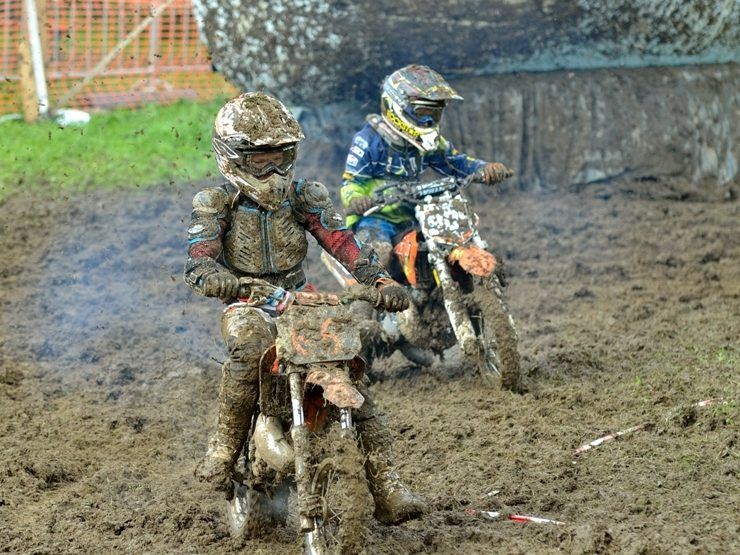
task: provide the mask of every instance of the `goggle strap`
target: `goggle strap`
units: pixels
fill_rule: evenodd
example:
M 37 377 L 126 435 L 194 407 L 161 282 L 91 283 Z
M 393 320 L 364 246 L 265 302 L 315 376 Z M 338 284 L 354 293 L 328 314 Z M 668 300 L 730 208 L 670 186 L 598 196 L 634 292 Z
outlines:
M 260 153 L 271 152 L 284 152 L 297 149 L 295 144 L 290 144 L 280 147 L 258 148 L 238 149 L 234 149 L 243 155 L 248 155 Z

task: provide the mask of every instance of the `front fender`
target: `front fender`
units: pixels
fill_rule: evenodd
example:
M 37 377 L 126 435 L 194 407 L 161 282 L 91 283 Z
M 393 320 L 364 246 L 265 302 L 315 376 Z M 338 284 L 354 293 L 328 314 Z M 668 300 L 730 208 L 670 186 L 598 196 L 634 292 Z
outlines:
M 489 277 L 494 271 L 497 263 L 495 257 L 489 252 L 474 244 L 463 245 L 452 249 L 448 256 L 448 260 L 450 264 L 457 264 L 463 270 L 471 275 L 478 277 Z
M 306 376 L 305 381 L 322 387 L 324 398 L 332 404 L 340 408 L 348 408 L 359 409 L 364 402 L 364 397 L 353 384 L 348 371 L 344 367 L 336 365 L 312 365 Z

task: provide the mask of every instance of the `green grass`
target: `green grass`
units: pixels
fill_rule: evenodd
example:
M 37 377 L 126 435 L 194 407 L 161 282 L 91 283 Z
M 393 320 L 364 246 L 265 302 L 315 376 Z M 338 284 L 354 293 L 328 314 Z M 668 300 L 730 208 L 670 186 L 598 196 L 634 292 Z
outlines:
M 219 99 L 209 103 L 181 102 L 167 106 L 151 105 L 135 110 L 120 110 L 93 114 L 90 122 L 83 127 L 60 127 L 52 121 L 44 121 L 34 124 L 15 121 L 0 123 L 0 198 L 24 190 L 42 189 L 54 192 L 102 187 L 145 187 L 153 184 L 201 179 L 217 173 L 210 146 L 211 130 L 216 112 L 225 100 Z

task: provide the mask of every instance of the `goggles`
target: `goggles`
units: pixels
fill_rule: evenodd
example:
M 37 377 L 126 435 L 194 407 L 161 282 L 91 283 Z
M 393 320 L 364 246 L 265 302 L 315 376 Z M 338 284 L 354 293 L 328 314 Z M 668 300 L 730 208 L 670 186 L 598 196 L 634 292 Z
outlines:
M 216 153 L 228 159 L 241 169 L 257 177 L 261 177 L 273 171 L 282 176 L 286 176 L 293 167 L 297 151 L 295 143 L 282 147 L 258 149 L 245 148 L 237 145 L 231 146 L 218 137 L 213 136 L 213 146 Z
M 439 124 L 441 120 L 443 111 L 445 107 L 443 103 L 426 101 L 412 101 L 405 110 L 420 127 L 432 127 Z

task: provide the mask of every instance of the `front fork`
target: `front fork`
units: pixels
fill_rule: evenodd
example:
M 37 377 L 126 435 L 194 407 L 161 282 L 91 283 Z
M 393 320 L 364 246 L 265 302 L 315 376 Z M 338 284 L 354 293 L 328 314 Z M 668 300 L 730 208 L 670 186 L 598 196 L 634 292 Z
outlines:
M 293 442 L 296 486 L 299 509 L 300 530 L 305 533 L 310 532 L 314 529 L 314 520 L 310 515 L 310 508 L 309 487 L 310 479 L 308 465 L 309 441 L 309 432 L 305 422 L 303 407 L 303 382 L 300 371 L 292 371 L 289 375 L 289 379 L 293 420 L 293 425 L 291 429 L 291 437 Z
M 319 527 L 317 522 L 317 518 L 314 514 L 315 510 L 309 485 L 311 481 L 309 474 L 309 432 L 305 422 L 303 407 L 303 382 L 300 371 L 292 371 L 289 375 L 289 379 L 293 420 L 291 432 L 294 450 L 295 476 L 298 504 L 300 531 L 306 535 L 306 544 L 312 547 L 312 552 L 320 553 Z M 353 422 L 350 408 L 340 408 L 340 425 L 343 433 L 351 433 Z
M 462 301 L 459 286 L 453 279 L 445 256 L 432 242 L 430 246 L 429 259 L 436 273 L 439 285 L 442 289 L 445 308 L 447 312 L 457 341 L 465 356 L 473 356 L 479 351 L 479 343 L 467 310 Z

